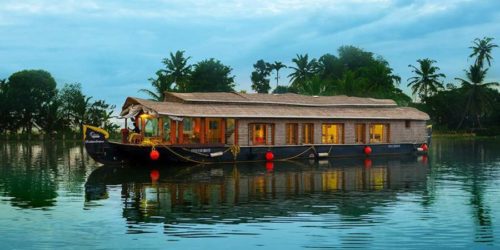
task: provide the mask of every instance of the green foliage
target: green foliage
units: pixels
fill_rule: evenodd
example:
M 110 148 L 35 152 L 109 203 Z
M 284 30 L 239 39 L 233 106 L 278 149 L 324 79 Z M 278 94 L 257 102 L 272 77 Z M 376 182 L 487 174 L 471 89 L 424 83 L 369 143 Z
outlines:
M 270 76 L 272 69 L 270 64 L 266 62 L 261 59 L 256 62 L 253 66 L 255 70 L 251 73 L 252 89 L 254 90 L 258 93 L 268 93 L 271 87 L 270 86 L 270 80 L 268 77 Z
M 292 66 L 293 71 L 289 76 L 292 82 L 288 91 L 295 91 L 300 94 L 311 95 L 343 95 L 364 97 L 387 98 L 393 99 L 400 105 L 407 105 L 412 100 L 397 87 L 400 81 L 400 77 L 394 74 L 388 63 L 381 57 L 377 57 L 372 53 L 353 46 L 343 46 L 338 49 L 339 57 L 329 54 L 322 55 L 318 60 L 314 59 L 309 60 L 308 54 L 298 56 L 291 61 L 296 65 Z
M 309 78 L 304 79 L 301 83 L 294 86 L 289 87 L 293 90 L 291 91 L 296 90 L 296 92 L 303 94 L 317 96 L 325 96 L 330 95 L 334 92 L 332 88 L 333 84 L 327 80 L 323 80 L 318 76 L 314 76 Z
M 271 63 L 270 66 L 271 69 L 276 71 L 276 77 L 275 75 L 276 83 L 276 87 L 280 86 L 279 85 L 279 81 L 280 75 L 279 77 L 279 72 L 282 68 L 286 68 L 287 66 L 283 64 L 283 63 L 279 61 L 275 61 L 272 65 Z
M 279 94 L 290 93 L 289 87 L 285 86 L 278 86 L 271 92 L 274 94 Z
M 477 125 L 481 128 L 480 118 L 488 112 L 492 110 L 493 106 L 494 94 L 492 91 L 492 87 L 499 86 L 499 83 L 495 82 L 491 82 L 485 83 L 483 82 L 487 73 L 488 69 L 482 69 L 480 64 L 475 64 L 470 66 L 469 70 L 466 73 L 467 79 L 455 78 L 460 81 L 462 86 L 461 88 L 465 94 L 466 102 L 464 112 L 464 117 L 467 115 L 472 115 L 477 120 Z M 460 127 L 462 123 L 459 123 L 458 127 Z
M 486 38 L 480 39 L 478 38 L 473 41 L 472 52 L 469 57 L 476 57 L 474 64 L 470 66 L 468 70 L 465 70 L 466 78 L 455 78 L 460 84 L 459 88 L 452 84 L 447 84 L 447 89 L 437 88 L 429 88 L 435 95 L 423 96 L 422 100 L 426 104 L 415 104 L 418 108 L 426 112 L 430 115 L 432 121 L 438 129 L 445 130 L 455 130 L 464 129 L 473 131 L 480 135 L 491 135 L 496 134 L 500 123 L 500 94 L 496 88 L 500 84 L 496 82 L 485 82 L 488 69 L 484 67 L 484 60 L 486 60 L 489 66 L 492 59 L 491 55 L 492 49 L 499 46 L 491 43 L 494 38 Z M 427 68 L 430 69 L 435 61 L 429 60 Z M 441 76 L 435 73 L 436 69 L 430 76 Z M 491 129 L 483 129 L 484 125 Z M 433 77 L 428 77 L 427 80 L 431 79 Z
M 340 78 L 344 73 L 346 69 L 342 62 L 336 56 L 329 54 L 325 54 L 319 58 L 316 64 L 316 68 L 314 71 L 318 74 L 321 79 L 332 79 L 334 80 Z
M 158 70 L 156 73 L 156 78 L 150 78 L 149 80 L 154 89 L 154 91 L 153 91 L 146 89 L 140 89 L 140 92 L 144 92 L 150 96 L 152 100 L 159 101 L 163 101 L 165 96 L 165 92 L 168 91 L 176 91 L 173 87 L 174 81 L 174 77 L 170 76 L 172 75 L 167 75 L 164 70 Z
M 176 85 L 175 89 L 180 92 L 188 92 L 189 77 L 191 72 L 191 66 L 187 64 L 190 57 L 186 58 L 184 55 L 185 51 L 176 51 L 176 54 L 170 53 L 170 58 L 164 58 L 163 62 L 167 68 L 165 70 L 161 70 L 161 74 L 171 79 L 162 79 L 163 82 L 167 82 L 172 81 Z M 170 87 L 170 85 L 165 85 L 164 88 L 167 86 Z
M 443 84 L 438 80 L 447 76 L 441 73 L 437 73 L 441 68 L 432 65 L 437 61 L 426 58 L 417 60 L 419 67 L 409 65 L 412 69 L 412 71 L 416 76 L 408 78 L 408 82 L 409 80 L 408 86 L 411 86 L 413 95 L 418 94 L 421 100 L 431 95 L 437 93 L 441 89 L 443 89 Z
M 184 57 L 184 51 L 178 51 L 174 53 L 170 53 L 170 57 L 163 59 L 163 63 L 166 69 L 161 69 L 156 72 L 156 77 L 149 79 L 154 90 L 144 89 L 139 90 L 150 96 L 152 100 L 163 101 L 165 91 L 180 92 L 225 92 L 234 91 L 235 84 L 234 81 L 234 76 L 231 76 L 231 68 L 223 64 L 218 60 L 212 58 L 207 60 L 204 60 L 194 65 L 187 64 L 190 57 Z
M 235 84 L 234 81 L 234 76 L 231 76 L 232 69 L 230 67 L 223 64 L 218 60 L 212 58 L 210 59 L 201 61 L 194 65 L 187 90 L 190 92 L 230 92 L 234 91 Z
M 1 80 L 0 81 L 0 135 L 8 129 L 8 122 L 10 119 L 9 104 L 7 101 L 7 83 L 5 79 Z
M 4 133 L 8 130 L 15 134 L 19 132 L 17 128 L 22 127 L 28 138 L 32 135 L 32 127 L 37 128 L 39 132 L 51 135 L 53 138 L 56 134 L 70 134 L 74 131 L 80 131 L 83 124 L 91 124 L 97 126 L 101 126 L 111 131 L 117 129 L 117 125 L 111 123 L 111 117 L 115 106 L 108 104 L 101 100 L 91 102 L 92 97 L 87 97 L 82 93 L 80 84 L 67 84 L 59 91 L 55 88 L 56 84 L 54 80 L 48 72 L 39 70 L 35 71 L 31 70 L 26 70 L 12 74 L 8 81 L 0 81 L 0 133 Z M 32 95 L 30 97 L 23 88 L 27 88 Z M 26 121 L 30 121 L 29 125 Z
M 498 45 L 492 43 L 493 39 L 495 38 L 485 37 L 482 39 L 476 38 L 473 42 L 474 46 L 468 47 L 474 51 L 468 56 L 471 58 L 475 56 L 476 56 L 475 64 L 479 66 L 481 69 L 484 65 L 484 60 L 486 59 L 488 66 L 491 66 L 491 61 L 492 59 L 491 52 L 493 48 L 498 47 Z
M 317 64 L 316 59 L 309 60 L 308 54 L 302 55 L 297 54 L 296 58 L 292 59 L 292 62 L 296 65 L 289 68 L 295 70 L 287 76 L 290 77 L 291 83 L 291 88 L 299 88 L 299 86 L 310 80 L 315 74 L 315 70 L 317 69 Z M 319 77 L 317 80 L 321 80 Z
M 30 135 L 32 131 L 33 125 L 36 124 L 35 117 L 36 115 L 41 113 L 43 109 L 47 109 L 47 106 L 50 106 L 53 99 L 56 95 L 56 83 L 52 76 L 47 71 L 39 70 L 22 70 L 11 75 L 8 80 L 7 97 L 10 103 L 10 107 L 16 122 L 15 126 L 22 128 Z

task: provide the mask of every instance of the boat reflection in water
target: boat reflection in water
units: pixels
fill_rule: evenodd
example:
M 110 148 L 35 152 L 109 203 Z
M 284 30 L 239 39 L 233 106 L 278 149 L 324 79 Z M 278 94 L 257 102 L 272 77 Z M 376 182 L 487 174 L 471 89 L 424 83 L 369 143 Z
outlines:
M 159 170 L 127 167 L 116 167 L 106 166 L 96 169 L 89 177 L 85 186 L 87 202 L 108 198 L 108 188 L 121 188 L 123 207 L 123 215 L 129 223 L 150 222 L 157 222 L 169 224 L 184 223 L 239 223 L 264 221 L 270 217 L 283 216 L 293 217 L 297 213 L 302 212 L 315 214 L 328 213 L 356 216 L 372 213 L 373 208 L 395 200 L 398 193 L 425 191 L 428 168 L 426 159 L 414 157 L 399 158 L 379 158 L 371 160 L 334 159 L 317 162 L 301 161 L 250 164 L 193 166 L 189 168 L 168 167 Z

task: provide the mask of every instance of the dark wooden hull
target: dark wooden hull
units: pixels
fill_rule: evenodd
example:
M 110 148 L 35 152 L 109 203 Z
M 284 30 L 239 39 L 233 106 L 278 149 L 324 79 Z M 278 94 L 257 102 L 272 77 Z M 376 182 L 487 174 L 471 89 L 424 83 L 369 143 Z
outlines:
M 86 142 L 86 147 L 87 151 L 92 158 L 98 162 L 106 164 L 121 163 L 148 164 L 183 163 L 225 163 L 266 161 L 266 152 L 272 152 L 275 161 L 279 161 L 297 159 L 319 159 L 333 157 L 354 157 L 361 158 L 391 155 L 418 154 L 418 148 L 421 144 L 382 144 L 360 145 L 313 145 L 241 147 L 237 148 L 233 146 L 200 147 L 200 145 L 192 146 L 186 145 L 178 146 L 156 145 L 155 149 L 159 152 L 160 158 L 154 161 L 150 159 L 150 154 L 152 150 L 152 146 L 119 143 L 113 142 L 105 141 L 101 143 L 90 143 Z M 364 153 L 365 145 L 371 147 L 372 152 L 369 156 Z

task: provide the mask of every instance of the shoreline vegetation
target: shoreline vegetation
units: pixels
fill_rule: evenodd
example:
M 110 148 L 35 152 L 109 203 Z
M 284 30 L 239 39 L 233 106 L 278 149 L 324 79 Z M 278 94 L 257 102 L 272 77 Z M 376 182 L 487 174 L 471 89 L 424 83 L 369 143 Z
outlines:
M 487 75 L 492 63 L 492 50 L 498 47 L 490 37 L 473 39 L 469 57 L 475 61 L 461 76 L 455 76 L 451 82 L 440 71 L 437 61 L 427 58 L 416 60 L 417 64 L 408 66 L 414 76 L 407 79 L 405 84 L 412 89 L 413 99 L 401 90 L 402 79 L 394 71 L 383 57 L 354 46 L 341 46 L 337 51 L 337 55 L 327 53 L 318 58 L 309 58 L 309 54 L 297 54 L 289 66 L 279 61 L 271 63 L 259 59 L 253 66 L 254 70 L 250 76 L 252 90 L 258 93 L 291 93 L 326 96 L 337 95 L 391 99 L 401 106 L 410 106 L 429 113 L 435 137 L 496 137 L 500 135 L 500 94 L 498 90 L 499 82 L 487 82 Z M 0 79 L 0 141 L 31 140 L 81 140 L 82 124 L 88 124 L 104 128 L 110 132 L 112 139 L 120 138 L 119 126 L 113 123 L 115 106 L 82 93 L 81 83 L 67 83 L 59 90 L 54 79 L 49 72 L 42 70 L 23 70 L 13 74 L 7 79 Z M 236 92 L 235 77 L 232 73 L 232 68 L 213 58 L 190 64 L 190 57 L 184 55 L 185 51 L 177 51 L 162 60 L 164 68 L 157 70 L 154 77 L 148 79 L 152 88 L 139 89 L 153 100 L 163 100 L 165 91 L 178 92 Z M 288 67 L 293 72 L 286 76 L 281 70 Z M 283 80 L 288 78 L 289 82 L 282 85 Z

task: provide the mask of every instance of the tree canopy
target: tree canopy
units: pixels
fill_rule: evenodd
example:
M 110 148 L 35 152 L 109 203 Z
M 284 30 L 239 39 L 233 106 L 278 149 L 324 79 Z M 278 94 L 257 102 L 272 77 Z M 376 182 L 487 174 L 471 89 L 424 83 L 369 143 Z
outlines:
M 232 69 L 230 67 L 223 64 L 218 60 L 212 58 L 210 59 L 201 61 L 194 65 L 191 74 L 187 88 L 188 92 L 230 92 L 234 91 L 235 84 L 234 82 L 234 78 L 231 74 Z
M 268 63 L 261 59 L 256 62 L 253 66 L 255 70 L 251 73 L 252 89 L 254 90 L 258 93 L 268 93 L 271 87 L 270 86 L 270 79 L 268 78 L 270 75 L 272 70 L 271 65 L 272 64 Z
M 17 126 L 24 129 L 27 133 L 31 134 L 33 126 L 36 122 L 36 115 L 39 114 L 50 105 L 57 93 L 56 86 L 56 82 L 49 72 L 42 70 L 24 70 L 15 73 L 10 76 L 8 80 L 7 97 L 10 103 L 10 108 L 16 118 Z
M 110 118 L 115 106 L 108 104 L 102 100 L 91 102 L 92 97 L 88 97 L 83 94 L 81 90 L 81 84 L 66 84 L 61 90 L 57 90 L 55 81 L 49 72 L 42 70 L 24 70 L 13 74 L 6 80 L 0 81 L 0 133 L 4 133 L 8 131 L 15 133 L 21 132 L 29 134 L 33 134 L 33 128 L 36 128 L 40 133 L 51 134 L 55 132 L 64 132 L 81 131 L 81 128 L 84 123 L 103 127 L 112 131 L 117 128 L 117 125 L 111 123 Z
M 439 80 L 446 77 L 444 74 L 437 72 L 441 69 L 438 67 L 433 65 L 437 61 L 426 58 L 417 60 L 419 67 L 408 65 L 412 68 L 412 72 L 417 76 L 411 77 L 408 79 L 409 83 L 408 84 L 409 88 L 411 85 L 413 95 L 418 94 L 420 99 L 424 99 L 429 96 L 435 93 L 439 90 L 443 88 L 443 84 Z

